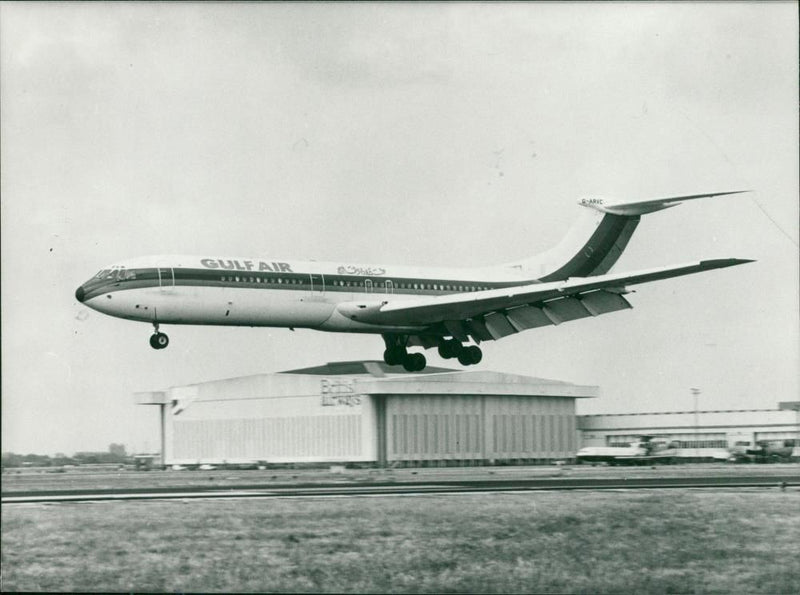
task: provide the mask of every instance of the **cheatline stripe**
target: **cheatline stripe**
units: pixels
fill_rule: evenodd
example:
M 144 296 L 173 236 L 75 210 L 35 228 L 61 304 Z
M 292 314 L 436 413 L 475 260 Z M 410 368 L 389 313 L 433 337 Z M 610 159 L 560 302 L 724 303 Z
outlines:
M 587 241 L 568 262 L 554 272 L 540 278 L 539 281 L 544 282 L 562 280 L 572 277 L 582 277 L 591 276 L 597 268 L 606 258 L 613 249 L 617 240 L 624 231 L 627 225 L 634 221 L 638 223 L 639 217 L 605 214 L 603 218 L 595 231 Z
M 246 271 L 226 271 L 199 269 L 172 269 L 173 273 L 161 272 L 156 268 L 146 269 L 129 269 L 128 274 L 135 273 L 136 279 L 114 280 L 92 280 L 84 285 L 84 301 L 97 296 L 130 289 L 163 287 L 167 289 L 173 286 L 243 288 L 292 290 L 305 292 L 316 291 L 388 295 L 392 293 L 415 295 L 442 295 L 480 290 L 484 288 L 493 289 L 536 283 L 534 279 L 508 282 L 449 280 L 429 278 L 386 277 L 346 275 L 330 275 L 298 273 L 269 273 Z M 386 291 L 386 281 L 391 281 L 391 292 Z M 368 292 L 365 282 L 371 281 L 371 287 Z M 428 289 L 427 286 L 437 286 L 443 289 Z

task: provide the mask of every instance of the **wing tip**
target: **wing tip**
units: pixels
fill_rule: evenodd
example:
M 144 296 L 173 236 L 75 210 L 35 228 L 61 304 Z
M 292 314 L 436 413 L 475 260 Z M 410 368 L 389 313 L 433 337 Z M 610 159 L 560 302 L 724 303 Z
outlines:
M 722 268 L 731 266 L 735 266 L 748 263 L 757 262 L 755 259 L 733 258 L 724 258 L 722 259 L 714 259 L 704 260 L 700 262 L 701 266 L 708 268 Z

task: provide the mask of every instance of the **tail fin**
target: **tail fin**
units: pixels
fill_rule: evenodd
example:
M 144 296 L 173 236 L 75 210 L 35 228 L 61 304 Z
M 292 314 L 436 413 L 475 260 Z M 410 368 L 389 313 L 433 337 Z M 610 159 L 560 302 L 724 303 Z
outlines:
M 617 261 L 626 247 L 643 215 L 678 205 L 683 201 L 709 197 L 736 194 L 746 191 L 723 192 L 654 199 L 632 202 L 615 202 L 599 198 L 586 198 L 579 200 L 578 204 L 587 208 L 559 244 L 544 253 L 506 266 L 520 269 L 528 276 L 532 276 L 543 282 L 562 280 L 572 277 L 587 277 L 607 273 Z

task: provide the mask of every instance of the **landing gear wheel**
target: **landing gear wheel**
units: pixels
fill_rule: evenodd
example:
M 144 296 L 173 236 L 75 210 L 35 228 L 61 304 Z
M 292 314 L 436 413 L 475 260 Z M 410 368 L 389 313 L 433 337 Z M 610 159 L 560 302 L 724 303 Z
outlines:
M 404 362 L 408 355 L 404 347 L 392 347 L 385 350 L 383 358 L 386 364 L 392 366 L 400 364 Z
M 150 343 L 151 347 L 158 350 L 163 349 L 167 347 L 169 343 L 169 338 L 165 333 L 157 332 L 150 337 Z
M 403 361 L 403 366 L 405 370 L 411 372 L 420 371 L 424 369 L 426 365 L 426 360 L 425 356 L 421 353 L 411 353 L 406 356 Z
M 466 348 L 466 350 L 470 355 L 470 363 L 474 365 L 478 363 L 482 360 L 482 351 L 477 345 L 473 345 Z
M 459 341 L 455 340 L 447 340 L 449 341 L 444 341 L 439 345 L 438 350 L 439 355 L 444 359 L 448 359 L 456 357 L 462 351 L 463 347 Z
M 464 347 L 458 355 L 458 362 L 465 366 L 477 364 L 482 360 L 482 351 L 478 346 L 472 345 L 473 346 Z

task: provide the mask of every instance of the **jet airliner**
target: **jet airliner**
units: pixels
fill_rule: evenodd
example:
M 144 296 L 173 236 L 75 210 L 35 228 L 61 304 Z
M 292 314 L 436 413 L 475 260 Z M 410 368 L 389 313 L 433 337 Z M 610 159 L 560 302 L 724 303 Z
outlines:
M 515 262 L 484 268 L 417 268 L 344 262 L 307 262 L 262 258 L 202 256 L 158 256 L 133 259 L 105 267 L 76 290 L 77 301 L 111 316 L 153 324 L 154 330 L 149 343 L 155 350 L 167 347 L 170 338 L 159 329 L 164 324 L 255 326 L 316 329 L 321 331 L 381 334 L 385 343 L 384 360 L 388 365 L 401 365 L 408 371 L 421 371 L 426 365 L 426 355 L 409 347 L 437 348 L 441 358 L 455 358 L 463 365 L 477 364 L 482 358 L 481 343 L 530 329 L 632 308 L 626 297 L 628 286 L 752 262 L 734 258 L 708 260 L 623 273 L 608 273 L 628 244 L 642 216 L 692 199 L 737 194 L 744 190 L 624 202 L 595 198 L 579 199 L 582 214 L 560 243 L 546 252 Z

